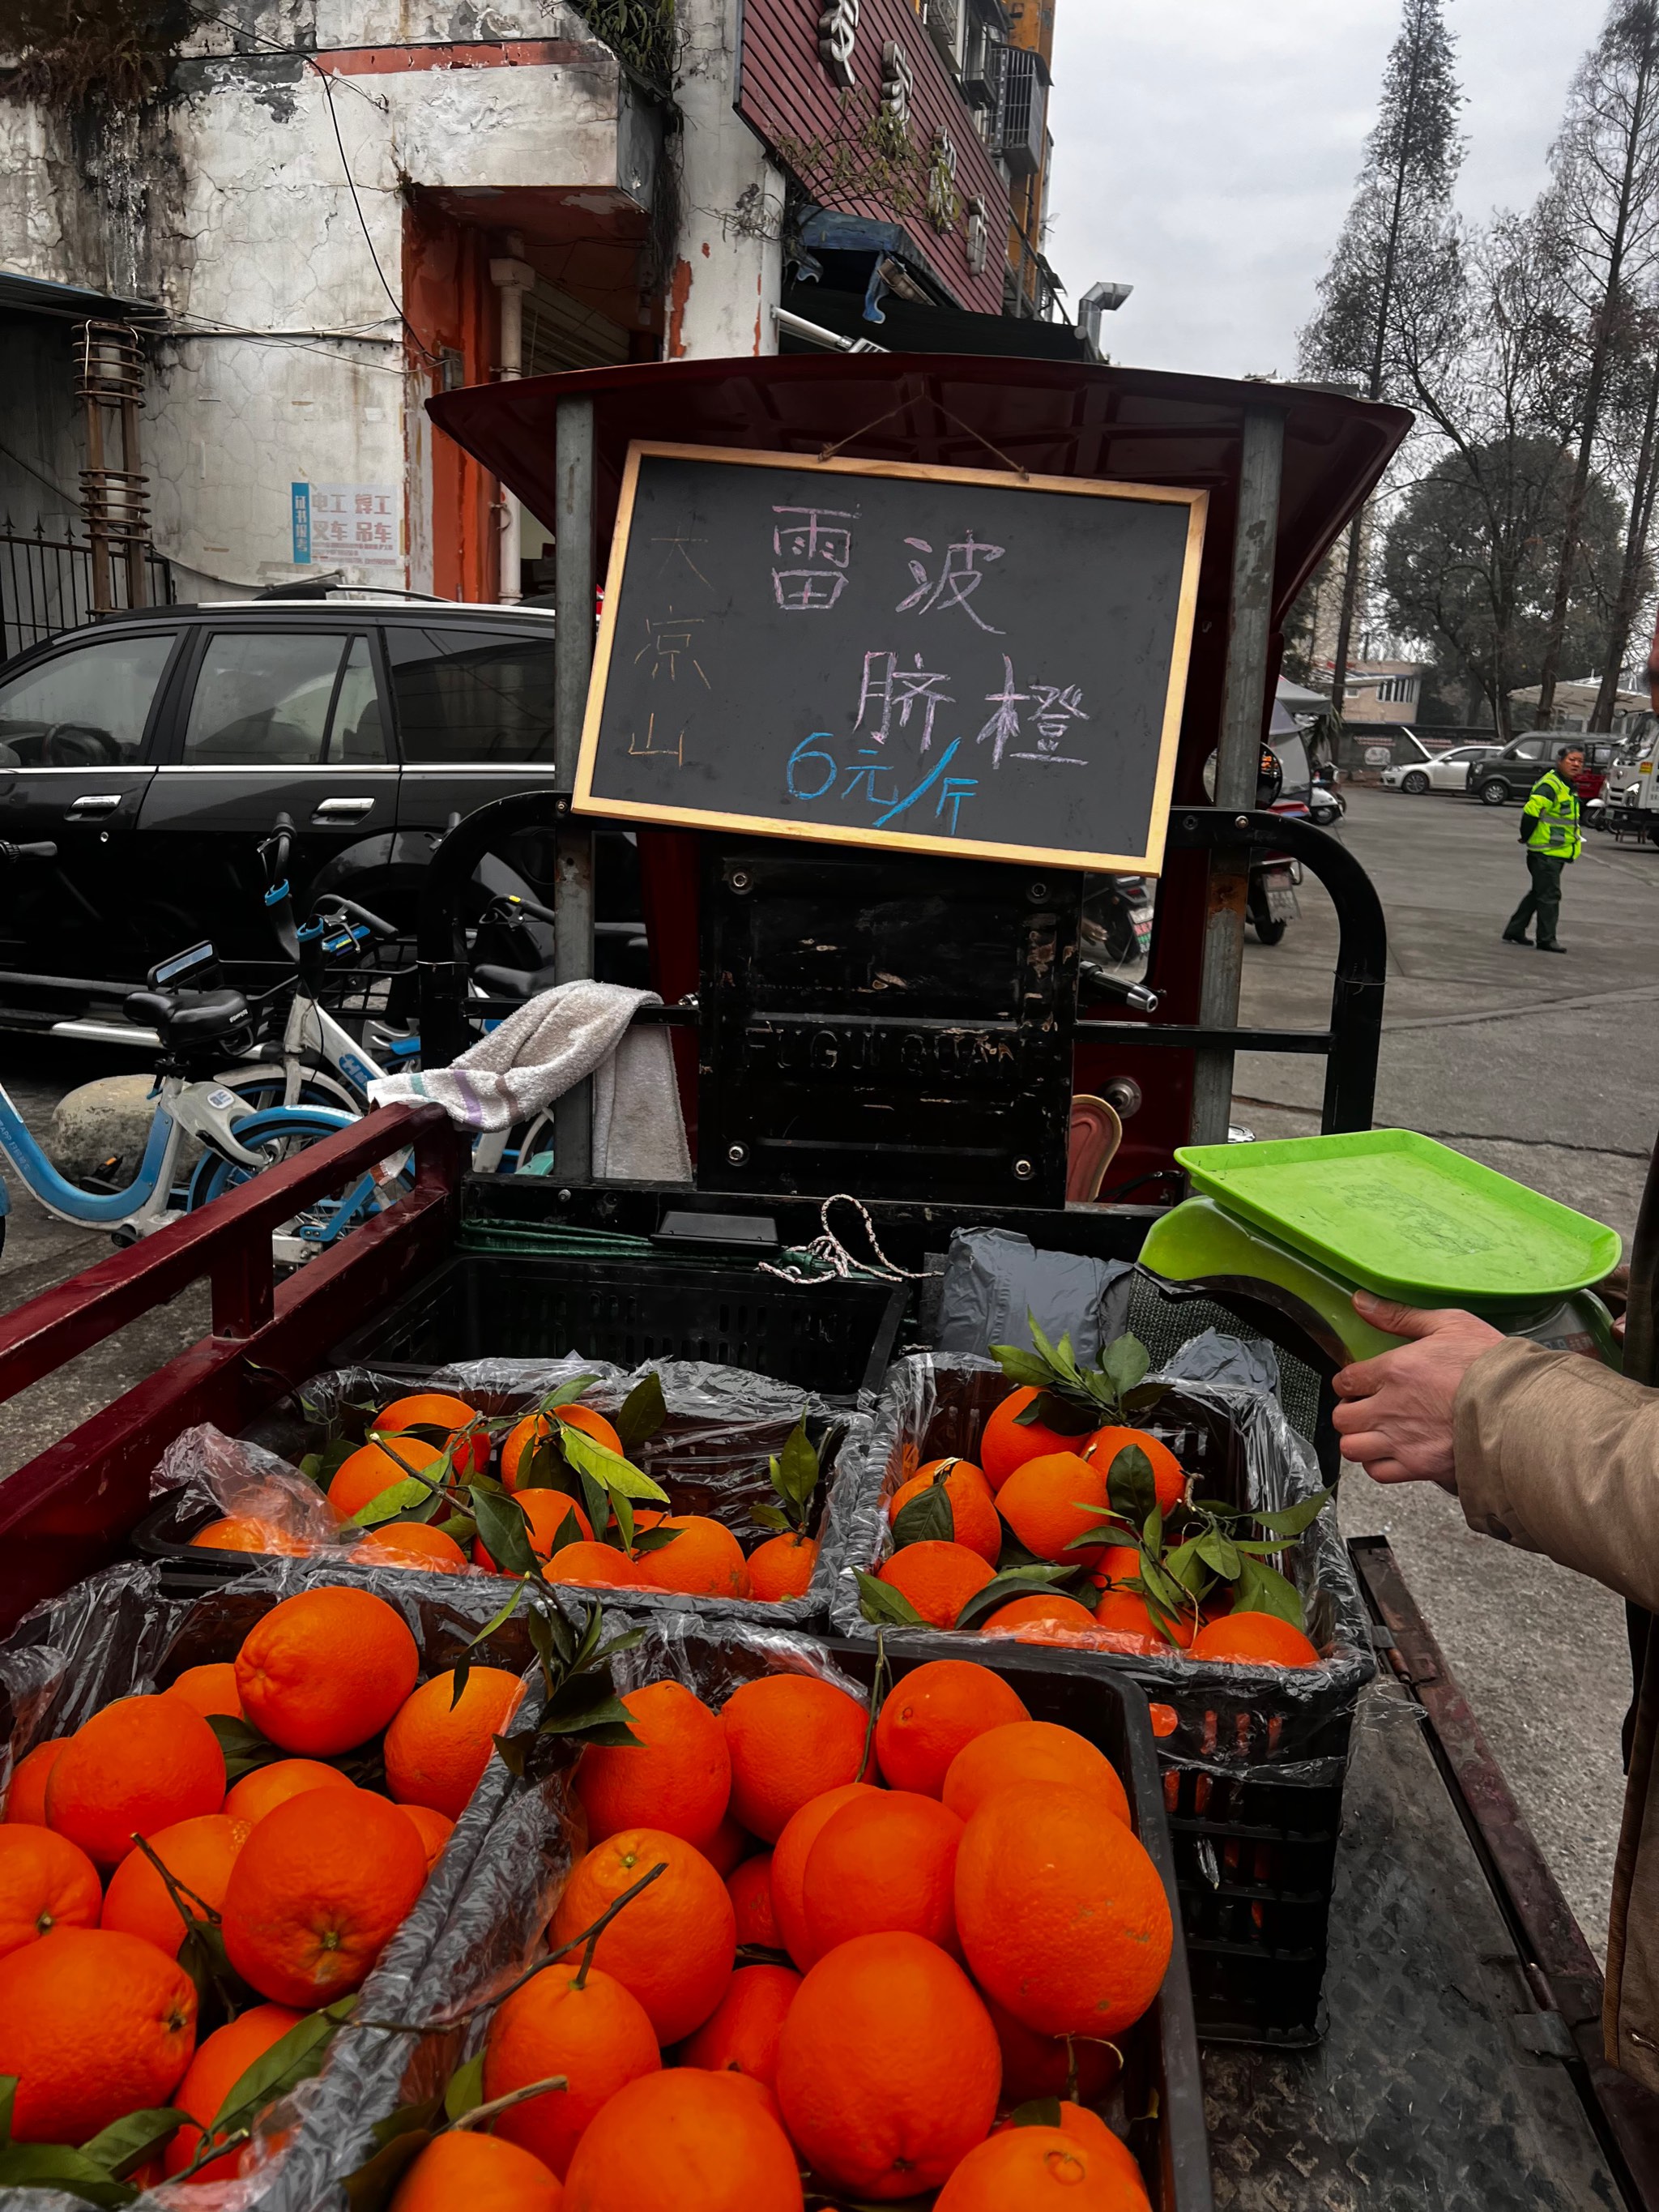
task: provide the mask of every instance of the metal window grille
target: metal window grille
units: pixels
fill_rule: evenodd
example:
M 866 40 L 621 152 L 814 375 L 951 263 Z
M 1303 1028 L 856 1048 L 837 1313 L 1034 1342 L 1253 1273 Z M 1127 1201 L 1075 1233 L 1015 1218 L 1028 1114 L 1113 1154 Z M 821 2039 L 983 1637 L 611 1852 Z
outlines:
M 1048 80 L 1048 72 L 1039 55 L 1030 48 L 1012 47 L 1007 50 L 1002 104 L 1000 151 L 1010 171 L 1016 174 L 1034 174 L 1041 166 L 1043 149 Z
M 953 71 L 960 65 L 962 0 L 926 0 L 926 27 L 934 43 Z
M 8 659 L 27 647 L 89 621 L 94 610 L 94 556 L 90 544 L 72 535 L 49 538 L 41 522 L 31 532 L 16 531 L 9 517 L 0 523 L 0 659 Z M 148 544 L 143 550 L 149 605 L 173 605 L 176 597 L 171 565 Z M 125 564 L 112 563 L 118 609 L 126 605 Z

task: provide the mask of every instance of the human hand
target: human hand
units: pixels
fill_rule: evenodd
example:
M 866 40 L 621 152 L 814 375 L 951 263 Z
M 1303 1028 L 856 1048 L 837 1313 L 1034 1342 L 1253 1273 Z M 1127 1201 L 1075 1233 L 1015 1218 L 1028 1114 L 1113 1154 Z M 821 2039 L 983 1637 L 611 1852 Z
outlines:
M 1334 1376 L 1334 1389 L 1340 1401 L 1333 1416 L 1345 1459 L 1360 1463 L 1378 1482 L 1431 1480 L 1455 1492 L 1452 1410 L 1464 1373 L 1483 1352 L 1503 1340 L 1503 1333 L 1464 1310 L 1417 1310 L 1358 1291 L 1352 1303 L 1360 1317 L 1379 1330 L 1417 1340 L 1345 1368 Z

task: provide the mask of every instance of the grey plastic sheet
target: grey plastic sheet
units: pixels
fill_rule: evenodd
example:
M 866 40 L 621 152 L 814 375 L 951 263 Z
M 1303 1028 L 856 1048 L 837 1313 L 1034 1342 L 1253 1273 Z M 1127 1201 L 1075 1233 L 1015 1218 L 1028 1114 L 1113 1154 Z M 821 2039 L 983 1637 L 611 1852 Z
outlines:
M 1031 1319 L 1054 1340 L 1068 1333 L 1079 1360 L 1091 1364 L 1101 1350 L 1100 1304 L 1114 1280 L 1130 1271 L 1130 1263 L 1061 1251 L 1036 1249 L 1027 1237 L 1004 1229 L 957 1229 L 951 1235 L 944 1274 L 935 1346 L 942 1354 L 987 1356 L 996 1344 L 1027 1345 Z
M 358 2015 L 399 2020 L 458 2010 L 495 1994 L 533 1950 L 578 1842 L 561 1772 L 523 1783 L 492 1760 L 419 1898 L 362 1988 Z M 39 1741 L 70 1731 L 115 1698 L 155 1690 L 186 1666 L 232 1657 L 251 1626 L 281 1599 L 343 1579 L 323 1561 L 284 1559 L 212 1592 L 185 1599 L 165 1597 L 154 1565 L 117 1565 L 31 1611 L 0 1650 L 0 1686 L 9 1705 L 3 1773 Z M 364 2156 L 373 2121 L 395 2108 L 405 2084 L 440 2083 L 463 2051 L 457 2039 L 392 2035 L 351 2023 L 337 2038 L 321 2075 L 265 2117 L 252 2172 L 232 2183 L 152 2189 L 138 2201 L 159 2212 L 315 2211 L 338 2202 L 337 2185 Z M 420 1645 L 422 1679 L 447 1668 L 500 1604 L 496 1582 L 357 1569 L 349 1578 L 396 1607 Z M 473 1654 L 477 1662 L 526 1671 L 528 1638 L 515 1620 Z M 0 2212 L 56 2212 L 59 2192 L 0 2190 Z M 522 1717 L 533 1717 L 542 1696 L 539 1672 L 529 1674 Z
M 1295 1545 L 1289 1567 L 1314 1620 L 1329 1623 L 1321 1664 L 1295 1670 L 1202 1666 L 1182 1656 L 1098 1659 L 1094 1662 L 1128 1667 L 1151 1698 L 1188 1705 L 1200 1684 L 1237 1692 L 1271 1681 L 1274 1705 L 1327 1713 L 1335 1702 L 1349 1708 L 1376 1671 L 1368 1612 L 1332 1512 L 1326 1512 Z M 871 1640 L 877 1632 L 860 1610 L 857 1571 L 874 1571 L 892 1550 L 886 1507 L 940 1413 L 962 1401 L 972 1377 L 999 1376 L 994 1361 L 921 1353 L 896 1364 L 877 1407 L 868 1447 L 870 1466 L 860 1485 L 857 1539 L 839 1576 L 830 1606 L 832 1628 L 849 1637 Z M 1224 1373 L 1262 1377 L 1256 1388 L 1192 1378 L 1178 1354 L 1155 1378 L 1178 1386 L 1181 1400 L 1226 1422 L 1237 1436 L 1243 1455 L 1243 1503 L 1269 1511 L 1299 1503 L 1323 1486 L 1310 1447 L 1288 1424 L 1267 1379 L 1261 1346 L 1212 1337 L 1195 1340 L 1194 1364 L 1206 1376 Z M 1263 1747 L 1251 1734 L 1229 1737 L 1211 1716 L 1192 1752 L 1231 1773 L 1258 1761 Z M 964 1656 L 965 1638 L 953 1632 L 904 1630 L 907 1640 L 925 1641 L 942 1655 Z M 1093 1655 L 1058 1644 L 1049 1648 L 1073 1664 L 1089 1664 Z M 934 1449 L 966 1450 L 967 1436 L 941 1445 L 935 1435 Z
M 670 1492 L 678 1510 L 706 1515 L 731 1528 L 750 1551 L 764 1534 L 751 1519 L 754 1505 L 775 1502 L 768 1467 L 802 1416 L 823 1462 L 815 1571 L 805 1595 L 775 1601 L 702 1598 L 671 1592 L 628 1591 L 632 1610 L 704 1613 L 802 1626 L 823 1624 L 837 1574 L 861 1523 L 854 1486 L 866 1468 L 869 1415 L 830 1406 L 814 1394 L 749 1371 L 703 1362 L 662 1360 L 626 1372 L 606 1362 L 557 1359 L 464 1362 L 427 1372 L 358 1367 L 316 1375 L 239 1439 L 224 1438 L 218 1431 L 191 1431 L 170 1447 L 152 1479 L 152 1493 L 198 1495 L 226 1513 L 250 1513 L 319 1545 L 339 1543 L 319 1494 L 294 1463 L 331 1436 L 362 1437 L 371 1409 L 420 1389 L 453 1393 L 493 1415 L 526 1412 L 554 1387 L 585 1373 L 597 1378 L 582 1402 L 613 1414 L 643 1376 L 654 1371 L 662 1385 L 668 1417 L 663 1429 L 635 1453 L 637 1464 Z

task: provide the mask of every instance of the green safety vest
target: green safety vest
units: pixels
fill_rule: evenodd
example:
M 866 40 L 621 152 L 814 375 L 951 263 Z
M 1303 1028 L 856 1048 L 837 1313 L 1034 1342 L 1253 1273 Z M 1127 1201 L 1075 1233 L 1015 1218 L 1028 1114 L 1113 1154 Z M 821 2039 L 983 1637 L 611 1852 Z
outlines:
M 1582 848 L 1578 793 L 1553 769 L 1539 779 L 1523 808 L 1524 814 L 1534 818 L 1534 826 L 1527 840 L 1527 848 L 1568 861 L 1577 859 Z

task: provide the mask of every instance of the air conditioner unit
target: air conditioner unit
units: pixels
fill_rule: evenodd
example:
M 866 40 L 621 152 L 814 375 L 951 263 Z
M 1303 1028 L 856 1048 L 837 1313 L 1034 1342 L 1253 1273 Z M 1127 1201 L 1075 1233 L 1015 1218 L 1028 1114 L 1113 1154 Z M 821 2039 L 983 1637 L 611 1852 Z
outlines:
M 1008 47 L 1002 101 L 1000 154 L 1010 172 L 1017 175 L 1035 173 L 1042 165 L 1049 76 L 1046 66 L 1036 51 L 1021 47 Z
M 960 67 L 963 0 L 926 0 L 925 13 L 926 27 L 935 45 L 954 73 Z

